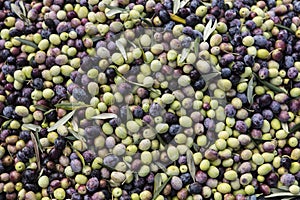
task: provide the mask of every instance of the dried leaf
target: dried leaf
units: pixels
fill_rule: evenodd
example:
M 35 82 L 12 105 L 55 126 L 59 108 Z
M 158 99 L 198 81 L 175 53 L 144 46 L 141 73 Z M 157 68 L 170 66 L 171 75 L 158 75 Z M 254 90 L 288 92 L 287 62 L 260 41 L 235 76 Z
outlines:
M 180 2 L 180 8 L 182 8 L 191 0 L 184 0 Z
M 127 56 L 126 51 L 123 44 L 118 40 L 116 41 L 116 45 L 120 51 L 125 60 L 127 60 Z
M 35 132 L 36 131 L 40 132 L 42 128 L 38 125 L 32 124 L 24 124 L 22 125 L 25 129 L 26 128 Z
M 299 123 L 295 125 L 290 129 L 290 133 L 293 133 L 299 130 L 300 130 L 300 123 Z
M 174 21 L 182 24 L 186 24 L 186 20 L 172 13 L 170 13 L 170 18 Z
M 287 123 L 281 123 L 281 125 L 284 131 L 288 133 L 289 133 L 289 128 Z
M 180 63 L 184 62 L 184 61 L 187 57 L 190 51 L 190 49 L 188 48 L 184 48 L 182 51 L 181 56 L 179 61 Z
M 254 87 L 253 86 L 253 82 L 254 76 L 252 76 L 252 78 L 250 80 L 248 84 L 247 93 L 247 98 L 250 105 L 254 104 L 253 103 L 253 91 Z
M 25 39 L 19 38 L 16 37 L 15 39 L 24 44 L 32 47 L 36 49 L 38 49 L 38 46 L 33 42 Z
M 173 14 L 177 14 L 178 11 L 180 7 L 180 0 L 174 0 L 173 3 Z
M 49 132 L 56 130 L 59 126 L 60 126 L 65 124 L 74 114 L 76 110 L 73 110 L 73 111 L 69 113 L 62 118 L 58 121 L 51 127 L 46 130 Z
M 161 173 L 157 173 L 154 178 L 154 192 L 156 192 L 162 184 L 162 180 Z
M 156 192 L 155 190 L 152 200 L 154 200 L 158 197 L 160 193 L 165 187 L 171 179 L 173 177 L 172 176 L 168 177 L 168 178 L 157 190 Z
M 193 156 L 193 154 L 191 150 L 187 150 L 186 155 L 188 168 L 191 175 L 195 183 L 195 178 L 196 170 L 194 161 Z
M 78 127 L 78 122 L 73 118 L 72 122 L 71 120 L 72 129 L 77 132 L 78 132 L 79 128 Z
M 37 140 L 35 136 L 32 132 L 30 132 L 31 138 L 32 142 L 33 140 L 34 150 L 35 152 L 37 165 L 38 171 L 41 169 L 40 160 L 39 148 L 38 145 Z
M 84 158 L 79 151 L 78 151 L 74 149 L 75 152 L 77 156 L 78 156 L 81 161 L 83 166 L 85 166 L 85 162 Z
M 92 119 L 97 119 L 95 120 L 99 119 L 102 120 L 106 119 L 117 118 L 118 116 L 116 114 L 112 113 L 102 113 L 98 115 L 92 117 Z
M 22 10 L 24 16 L 27 16 L 27 10 L 25 6 L 23 1 L 21 0 L 19 2 L 19 4 Z
M 198 37 L 197 37 L 194 42 L 194 50 L 196 57 L 198 57 L 199 51 L 200 38 Z
M 106 14 L 107 17 L 111 17 L 117 14 L 119 14 L 123 12 L 123 10 L 116 9 L 113 9 L 109 10 Z
M 212 25 L 213 21 L 212 23 L 212 19 L 210 19 L 206 26 L 204 30 L 203 39 L 205 42 L 209 37 L 215 30 L 217 26 L 217 20 L 215 20 L 213 26 Z

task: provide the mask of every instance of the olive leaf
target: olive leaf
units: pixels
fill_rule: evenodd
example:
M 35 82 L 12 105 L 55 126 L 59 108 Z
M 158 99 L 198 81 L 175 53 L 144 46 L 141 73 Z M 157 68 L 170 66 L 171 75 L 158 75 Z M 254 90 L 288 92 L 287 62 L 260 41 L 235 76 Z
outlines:
M 76 110 L 74 110 L 72 111 L 66 115 L 54 124 L 54 125 L 47 129 L 48 133 L 49 132 L 56 130 L 59 126 L 63 125 L 70 119 L 71 119 L 74 114 Z
M 164 166 L 163 164 L 159 162 L 155 162 L 156 165 L 164 172 L 166 172 L 167 168 L 166 170 L 165 164 Z
M 23 124 L 22 126 L 27 129 L 34 131 L 36 131 L 40 132 L 42 128 L 38 125 L 32 124 Z
M 37 140 L 35 135 L 31 132 L 30 133 L 32 142 L 33 142 L 35 154 L 36 156 L 36 160 L 38 171 L 41 169 L 40 160 L 39 148 Z
M 196 170 L 194 161 L 193 156 L 193 154 L 191 150 L 187 150 L 186 155 L 188 168 L 192 178 L 193 178 L 193 179 L 195 183 L 195 178 Z
M 171 179 L 173 177 L 171 176 L 169 177 L 168 178 L 164 183 L 163 181 L 163 184 L 154 192 L 152 200 L 154 200 L 158 197 L 160 193 L 165 187 Z
M 106 3 L 106 7 L 112 10 L 113 9 L 124 11 L 129 11 L 126 9 L 115 6 L 111 6 L 107 4 Z
M 101 114 L 91 117 L 92 119 L 96 119 L 97 120 L 98 119 L 102 120 L 106 119 L 117 118 L 118 116 L 116 114 L 112 113 L 101 113 Z
M 131 111 L 130 110 L 129 106 L 127 104 L 126 106 L 126 111 L 127 121 L 132 120 L 133 120 L 133 115 Z
M 116 14 L 119 14 L 125 11 L 117 9 L 112 9 L 110 10 L 106 13 L 107 18 L 108 17 L 111 17 Z
M 289 133 L 289 128 L 287 123 L 281 123 L 281 125 L 284 131 L 288 133 Z
M 62 103 L 58 104 L 53 105 L 57 108 L 61 108 L 65 110 L 73 110 L 81 108 L 91 107 L 92 106 L 87 104 L 81 103 Z
M 79 129 L 78 126 L 77 122 L 74 117 L 71 122 L 72 128 L 74 131 L 78 132 Z
M 67 139 L 73 141 L 74 141 L 78 139 L 73 136 L 66 136 L 68 137 L 64 137 Z
M 162 180 L 161 173 L 157 173 L 154 178 L 154 192 L 158 190 L 158 189 L 162 184 Z
M 19 4 L 22 10 L 24 16 L 27 16 L 27 10 L 25 6 L 23 1 L 21 1 L 23 0 L 19 1 Z
M 150 20 L 147 18 L 141 18 L 141 21 L 148 25 L 150 27 L 154 26 L 153 25 L 151 21 L 152 20 Z
M 51 110 L 48 110 L 43 114 L 46 115 L 50 113 L 56 109 L 49 109 Z
M 118 40 L 116 41 L 116 45 L 120 51 L 126 62 L 127 58 L 126 51 L 123 44 Z
M 182 63 L 187 57 L 190 51 L 190 49 L 188 48 L 183 48 L 180 59 L 179 60 L 180 63 Z
M 212 19 L 210 19 L 206 26 L 204 30 L 203 38 L 204 42 L 208 39 L 210 35 L 214 32 L 217 26 L 217 20 L 215 20 L 213 26 L 212 23 L 213 23 Z
M 295 32 L 290 28 L 280 24 L 273 24 L 278 27 L 286 30 L 294 34 Z
M 300 123 L 299 123 L 295 125 L 290 129 L 290 133 L 293 133 L 299 130 L 300 130 Z
M 77 139 L 81 141 L 86 142 L 86 139 L 77 132 L 73 130 L 70 128 L 68 128 L 68 131 Z
M 34 105 L 34 107 L 38 110 L 45 112 L 49 110 L 50 109 L 46 106 L 42 105 Z
M 168 14 L 170 14 L 170 18 L 174 21 L 182 24 L 186 24 L 186 20 L 180 17 L 175 14 L 171 13 Z
M 300 192 L 299 194 L 293 194 L 289 192 L 281 192 L 273 194 L 263 197 L 266 199 L 271 198 L 275 198 L 280 199 L 280 197 L 298 197 L 300 196 Z
M 77 150 L 74 149 L 74 151 L 78 157 L 81 161 L 83 166 L 85 166 L 85 162 L 84 158 L 81 153 Z
M 13 119 L 8 119 L 10 120 L 6 120 L 2 125 L 1 128 L 5 128 L 3 129 L 7 128 L 12 120 Z
M 173 14 L 176 14 L 178 11 L 180 7 L 180 0 L 174 0 L 173 3 Z
M 184 0 L 180 2 L 180 8 L 182 8 L 191 0 Z
M 200 2 L 200 3 L 207 7 L 211 7 L 212 4 L 210 3 L 205 2 L 201 1 Z
M 94 43 L 99 41 L 105 38 L 102 36 L 95 36 L 91 38 L 93 39 L 92 40 Z
M 221 74 L 218 72 L 210 72 L 212 73 L 202 75 L 203 79 L 206 81 L 207 81 L 211 80 Z
M 200 39 L 201 38 L 197 37 L 194 42 L 194 51 L 196 56 L 198 56 L 199 52 L 199 49 Z
M 254 87 L 253 86 L 253 82 L 254 76 L 252 76 L 252 78 L 250 80 L 248 84 L 247 93 L 247 98 L 250 105 L 254 104 L 253 103 L 253 91 Z
M 26 39 L 24 39 L 16 37 L 15 39 L 24 44 L 32 47 L 36 49 L 39 49 L 37 45 L 33 42 Z
M 254 75 L 260 83 L 261 83 L 265 86 L 272 90 L 272 91 L 280 93 L 284 93 L 287 94 L 288 92 L 284 89 L 278 87 L 266 81 L 261 80 L 254 72 Z

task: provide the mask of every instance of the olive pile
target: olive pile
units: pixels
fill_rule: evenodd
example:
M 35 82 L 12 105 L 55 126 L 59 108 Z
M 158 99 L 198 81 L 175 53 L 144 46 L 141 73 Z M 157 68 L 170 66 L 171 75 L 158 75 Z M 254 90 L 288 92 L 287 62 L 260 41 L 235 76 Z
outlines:
M 0 148 L 0 199 L 123 199 L 143 200 L 154 199 L 205 199 L 230 200 L 257 199 L 260 195 L 279 199 L 286 195 L 297 198 L 300 194 L 300 72 L 300 1 L 284 0 L 255 1 L 251 0 L 224 1 L 220 0 L 205 1 L 195 0 L 186 1 L 122 0 L 47 0 L 40 1 L 0 1 Z

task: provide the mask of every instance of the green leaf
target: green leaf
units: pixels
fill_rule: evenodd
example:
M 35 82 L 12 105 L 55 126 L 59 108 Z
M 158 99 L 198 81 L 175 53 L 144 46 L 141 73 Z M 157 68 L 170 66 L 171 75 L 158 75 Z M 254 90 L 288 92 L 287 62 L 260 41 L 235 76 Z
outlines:
M 106 119 L 117 118 L 118 116 L 116 114 L 112 113 L 102 113 L 98 115 L 92 117 L 92 119 L 98 119 L 102 120 Z
M 53 105 L 57 108 L 61 108 L 65 110 L 74 110 L 80 108 L 92 107 L 90 106 L 92 105 L 88 105 L 83 103 L 61 103 L 59 104 L 58 104 Z
M 42 105 L 34 105 L 34 107 L 38 110 L 45 112 L 49 110 L 50 109 L 46 106 Z
M 258 79 L 259 83 L 260 82 L 265 86 L 272 90 L 272 91 L 280 93 L 285 93 L 285 94 L 289 93 L 284 89 L 280 88 L 279 87 L 272 84 L 266 81 L 261 80 L 254 72 L 255 77 Z
M 5 128 L 3 129 L 7 128 L 12 120 L 13 119 L 8 119 L 10 120 L 6 120 L 2 125 L 1 128 Z
M 86 142 L 86 139 L 77 132 L 73 130 L 70 128 L 68 128 L 68 130 L 75 138 L 84 142 Z
M 27 129 L 31 130 L 35 132 L 36 131 L 40 132 L 42 128 L 38 125 L 32 124 L 23 124 L 22 126 Z
M 20 19 L 22 19 L 21 14 L 23 14 L 19 6 L 13 3 L 11 3 L 11 10 L 16 14 L 17 14 Z
M 79 151 L 74 149 L 74 150 L 76 154 L 79 158 L 81 161 L 83 166 L 85 166 L 85 162 L 84 158 Z
M 114 9 L 124 11 L 129 11 L 126 9 L 115 6 L 111 6 L 107 4 L 106 3 L 106 7 L 110 9 Z
M 154 178 L 154 193 L 157 191 L 162 184 L 162 180 L 161 173 L 157 173 Z
M 120 51 L 125 60 L 127 60 L 127 56 L 126 51 L 123 44 L 118 40 L 116 41 L 116 45 Z
M 51 127 L 46 130 L 49 132 L 56 130 L 59 126 L 63 125 L 70 119 L 71 119 L 74 114 L 76 110 L 73 110 L 73 111 L 69 113 L 62 118 L 58 121 Z
M 254 87 L 253 86 L 253 82 L 254 76 L 252 76 L 252 78 L 250 80 L 248 84 L 247 93 L 247 98 L 250 105 L 254 104 L 253 103 L 253 91 Z
M 294 34 L 295 32 L 290 28 L 280 24 L 273 24 L 278 27 L 286 30 Z
M 218 72 L 210 72 L 212 73 L 202 75 L 202 76 L 205 81 L 209 81 L 216 77 L 220 75 L 220 73 Z
M 299 130 L 300 130 L 300 123 L 297 124 L 296 124 L 290 129 L 290 133 L 293 133 Z
M 180 63 L 184 62 L 184 61 L 187 57 L 190 51 L 190 49 L 188 48 L 183 48 L 180 59 L 179 60 Z
M 180 7 L 180 0 L 173 0 L 173 14 L 177 14 L 178 11 Z
M 92 41 L 95 42 L 97 42 L 105 38 L 102 36 L 94 36 L 93 38 L 92 36 Z
M 74 141 L 78 139 L 73 136 L 66 136 L 68 137 L 64 137 L 67 139 L 73 141 Z
M 210 19 L 206 26 L 204 30 L 203 37 L 204 42 L 208 39 L 210 35 L 214 32 L 217 26 L 217 20 L 215 20 L 213 26 L 212 25 L 213 21 L 212 23 L 212 19 Z
M 193 156 L 193 154 L 191 150 L 187 150 L 186 155 L 188 168 L 191 175 L 195 183 L 195 178 L 196 170 L 194 161 Z
M 39 49 L 37 45 L 33 42 L 26 39 L 22 39 L 22 38 L 15 37 L 15 39 L 24 44 L 32 47 L 36 49 Z
M 155 190 L 152 200 L 154 200 L 158 197 L 160 193 L 165 187 L 171 179 L 173 177 L 172 176 L 168 177 L 168 178 L 157 190 L 156 192 Z
M 150 20 L 147 18 L 141 18 L 142 22 L 146 23 L 149 27 L 152 27 L 153 25 L 151 21 L 152 20 Z
M 39 148 L 38 145 L 37 140 L 35 136 L 32 132 L 30 132 L 32 143 L 33 141 L 34 148 L 36 159 L 36 160 L 38 171 L 41 169 L 40 160 Z
M 196 57 L 198 57 L 199 51 L 200 38 L 198 37 L 197 37 L 194 42 L 194 50 Z
M 156 165 L 164 172 L 166 172 L 167 168 L 166 170 L 165 164 L 164 166 L 163 164 L 159 162 L 155 162 Z

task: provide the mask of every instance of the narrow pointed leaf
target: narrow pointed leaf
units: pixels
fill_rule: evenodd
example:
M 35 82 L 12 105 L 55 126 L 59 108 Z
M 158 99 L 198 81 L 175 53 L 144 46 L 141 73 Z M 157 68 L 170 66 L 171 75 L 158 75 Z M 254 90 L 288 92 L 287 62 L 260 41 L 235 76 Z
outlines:
M 54 105 L 56 108 L 61 108 L 67 110 L 74 110 L 80 108 L 90 107 L 91 105 L 86 104 L 82 103 L 62 103 Z
M 154 200 L 158 197 L 160 193 L 165 187 L 171 179 L 173 177 L 171 176 L 169 177 L 168 178 L 161 186 L 160 186 L 156 192 L 155 191 L 152 199 Z
M 83 166 L 85 166 L 85 162 L 84 158 L 80 152 L 76 150 L 74 150 L 76 154 L 79 158 L 81 161 Z
M 41 169 L 40 161 L 40 157 L 38 144 L 37 140 L 35 136 L 32 132 L 30 132 L 32 143 L 33 141 L 34 148 L 36 159 L 38 171 Z
M 279 192 L 281 193 L 277 193 L 269 195 L 264 197 L 266 199 L 270 198 L 274 198 L 281 199 L 281 197 L 295 197 L 300 196 L 300 192 L 299 194 L 293 194 L 289 192 Z
M 76 110 L 73 110 L 73 111 L 69 113 L 62 118 L 58 121 L 51 127 L 46 130 L 49 132 L 56 130 L 59 126 L 64 125 L 68 120 L 69 122 L 69 118 L 70 120 L 74 114 Z
M 38 125 L 32 124 L 23 124 L 22 126 L 25 128 L 30 129 L 28 130 L 36 131 L 40 132 L 42 128 Z
M 38 49 L 38 46 L 33 42 L 25 39 L 19 38 L 16 37 L 15 39 L 24 44 L 32 47 L 36 49 Z
M 184 48 L 182 51 L 181 56 L 179 61 L 180 63 L 184 62 L 184 61 L 187 57 L 190 51 L 190 49 L 188 48 Z
M 173 3 L 173 14 L 177 14 L 178 11 L 180 7 L 180 0 L 174 0 Z
M 194 50 L 196 57 L 198 57 L 199 51 L 200 38 L 198 37 L 197 37 L 194 42 Z
M 161 173 L 157 173 L 154 178 L 154 193 L 158 190 L 162 183 L 162 180 Z
M 3 129 L 7 128 L 12 120 L 13 119 L 8 119 L 10 120 L 6 120 L 1 126 L 1 128 L 5 128 Z
M 127 56 L 126 51 L 123 45 L 120 41 L 116 41 L 116 45 L 119 49 L 121 53 L 125 60 L 127 60 Z
M 300 130 L 300 123 L 299 123 L 295 125 L 290 129 L 290 133 L 293 133 L 299 130 Z
M 19 4 L 22 10 L 24 16 L 27 16 L 27 11 L 23 1 L 21 0 L 20 2 L 19 0 Z
M 248 84 L 247 93 L 247 98 L 250 105 L 254 104 L 253 103 L 253 88 L 254 90 L 253 84 L 253 80 L 254 78 L 253 75 Z
M 196 170 L 194 161 L 193 154 L 191 150 L 187 150 L 186 155 L 187 158 L 187 162 L 188 168 L 192 178 L 193 178 L 193 179 L 195 183 L 195 178 Z
M 204 30 L 203 39 L 205 42 L 209 37 L 215 30 L 217 26 L 217 20 L 215 20 L 213 26 L 212 25 L 212 19 L 210 19 L 206 26 Z
M 186 24 L 186 20 L 182 18 L 175 14 L 171 13 L 170 14 L 170 18 L 174 21 L 182 24 Z
M 180 2 L 180 8 L 182 8 L 191 0 L 184 0 Z
M 106 14 L 107 17 L 112 17 L 114 15 L 119 14 L 123 12 L 123 10 L 116 9 L 113 9 L 109 10 Z
M 98 119 L 102 120 L 106 119 L 117 118 L 118 116 L 116 114 L 112 113 L 102 113 L 98 115 L 92 117 L 92 119 Z
M 34 107 L 38 110 L 45 112 L 49 110 L 50 109 L 46 106 L 40 105 L 34 105 Z
M 284 131 L 288 133 L 289 133 L 289 128 L 287 123 L 281 123 L 281 125 Z
M 114 6 L 106 5 L 106 7 L 110 9 L 114 9 L 124 11 L 128 11 L 126 9 Z
M 220 75 L 220 73 L 218 72 L 213 72 L 208 74 L 202 75 L 202 76 L 205 81 L 209 81 L 216 77 Z
M 11 6 L 11 10 L 16 14 L 17 14 L 20 19 L 22 19 L 22 15 L 21 17 L 22 12 L 19 6 L 15 5 L 17 4 L 12 3 Z

